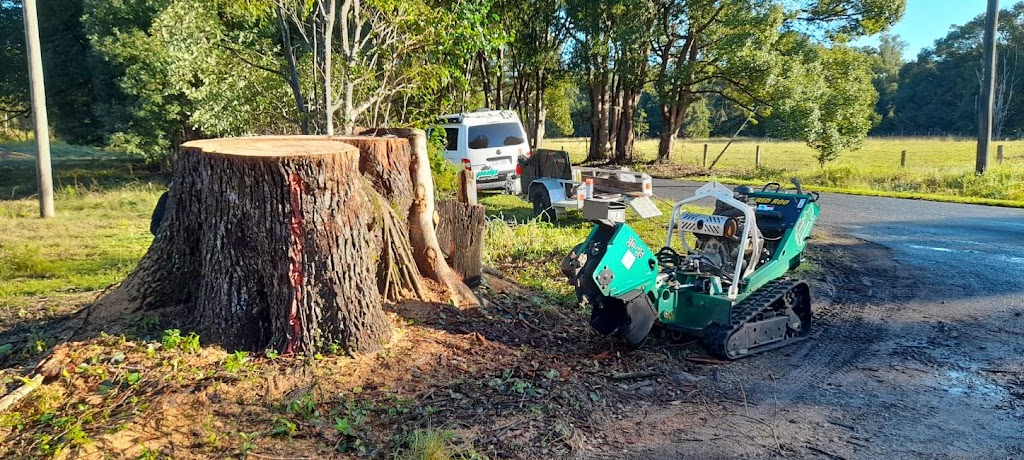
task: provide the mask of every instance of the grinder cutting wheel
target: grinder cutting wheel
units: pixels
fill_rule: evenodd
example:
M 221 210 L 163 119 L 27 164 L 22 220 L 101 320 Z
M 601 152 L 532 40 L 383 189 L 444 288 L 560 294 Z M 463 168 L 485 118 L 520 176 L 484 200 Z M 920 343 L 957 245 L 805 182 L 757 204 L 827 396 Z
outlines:
M 673 334 L 686 333 L 702 336 L 705 347 L 716 356 L 733 359 L 786 345 L 808 336 L 811 325 L 810 293 L 806 283 L 782 276 L 800 264 L 801 256 L 819 214 L 817 192 L 805 193 L 798 179 L 793 179 L 795 191 L 784 191 L 779 183 L 769 183 L 758 192 L 747 186 L 737 187 L 735 193 L 717 182 L 708 183 L 697 190 L 694 196 L 675 203 L 670 219 L 665 246 L 654 254 L 626 223 L 598 220 L 589 237 L 563 260 L 562 270 L 574 287 L 581 303 L 592 308 L 591 324 L 599 333 L 621 335 L 633 346 L 641 345 L 657 322 Z M 716 199 L 715 211 L 709 215 L 684 212 L 683 205 L 706 198 Z M 694 248 L 687 241 L 687 234 L 695 235 Z

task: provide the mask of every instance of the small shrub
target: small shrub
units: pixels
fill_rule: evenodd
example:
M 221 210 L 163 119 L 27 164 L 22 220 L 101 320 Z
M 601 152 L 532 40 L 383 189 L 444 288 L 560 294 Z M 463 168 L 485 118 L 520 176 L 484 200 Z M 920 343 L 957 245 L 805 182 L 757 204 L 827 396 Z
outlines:
M 199 336 L 194 332 L 190 332 L 184 336 L 181 335 L 181 331 L 177 329 L 169 329 L 164 331 L 161 343 L 166 350 L 179 350 L 194 353 L 199 351 L 200 345 Z
M 271 436 L 280 437 L 292 437 L 297 430 L 297 425 L 290 420 L 284 417 L 276 417 L 274 420 L 274 426 L 271 431 Z
M 392 456 L 397 459 L 424 460 L 481 460 L 487 458 L 479 453 L 471 446 L 460 446 L 455 444 L 456 433 L 452 430 L 439 430 L 427 429 L 425 430 L 416 430 L 405 437 L 404 442 L 406 447 L 403 451 L 397 452 Z
M 236 351 L 227 356 L 224 363 L 224 368 L 228 373 L 235 374 L 245 369 L 249 360 L 248 353 L 244 351 Z

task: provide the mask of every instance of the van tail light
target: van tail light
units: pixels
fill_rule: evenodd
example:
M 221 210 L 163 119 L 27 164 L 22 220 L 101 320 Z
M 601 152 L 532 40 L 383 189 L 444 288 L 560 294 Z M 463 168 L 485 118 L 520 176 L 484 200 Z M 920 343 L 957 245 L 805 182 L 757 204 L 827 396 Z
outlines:
M 463 158 L 465 159 L 462 159 L 462 163 L 465 169 L 465 170 L 470 171 L 472 170 L 472 166 L 470 161 L 471 160 Z
M 517 176 L 521 176 L 522 174 L 522 166 L 521 164 L 517 164 L 515 169 L 515 173 Z

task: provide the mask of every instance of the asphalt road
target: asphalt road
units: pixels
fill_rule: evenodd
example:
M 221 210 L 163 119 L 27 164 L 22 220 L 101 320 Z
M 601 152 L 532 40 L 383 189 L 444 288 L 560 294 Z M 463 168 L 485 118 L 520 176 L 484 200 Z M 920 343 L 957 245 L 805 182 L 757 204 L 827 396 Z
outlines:
M 1024 302 L 1024 222 L 1024 209 L 1009 208 L 903 199 L 826 193 L 821 196 L 819 225 L 838 228 L 856 237 L 891 248 L 897 259 L 923 271 L 937 270 L 947 275 L 976 280 L 981 291 L 993 294 L 1016 294 L 1003 299 L 1018 306 Z M 654 179 L 654 190 L 658 197 L 674 201 L 691 196 L 701 183 Z
M 814 278 L 816 326 L 809 341 L 726 365 L 697 371 L 714 376 L 711 388 L 741 391 L 744 404 L 712 413 L 685 405 L 649 409 L 608 429 L 622 434 L 620 456 L 628 450 L 632 458 L 762 458 L 784 456 L 806 458 L 1024 458 L 1024 280 L 1024 210 L 1005 208 L 823 193 L 820 201 L 821 215 L 809 252 L 823 270 L 802 275 Z M 687 197 L 701 184 L 656 180 L 653 186 L 658 197 L 675 201 Z M 643 432 L 629 428 L 638 422 L 661 427 L 661 434 L 644 443 Z M 668 433 L 694 442 L 665 442 Z

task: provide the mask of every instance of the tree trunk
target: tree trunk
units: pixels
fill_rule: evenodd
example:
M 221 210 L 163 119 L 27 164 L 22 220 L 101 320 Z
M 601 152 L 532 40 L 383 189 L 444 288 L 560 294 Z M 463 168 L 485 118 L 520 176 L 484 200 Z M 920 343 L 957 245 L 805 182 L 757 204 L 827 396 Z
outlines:
M 281 32 L 281 42 L 282 50 L 285 55 L 288 68 L 287 81 L 293 96 L 300 119 L 299 118 L 300 129 L 302 134 L 309 134 L 309 110 L 304 97 L 299 79 L 296 61 L 291 39 L 290 30 L 287 23 L 285 22 L 284 13 L 280 5 L 275 3 L 275 11 L 278 22 L 278 26 Z
M 333 97 L 332 60 L 336 4 L 336 0 L 319 0 L 318 5 L 318 12 L 315 20 L 320 22 L 322 34 L 319 38 L 321 42 L 319 47 L 320 55 L 318 61 L 321 66 L 320 70 L 323 80 L 322 97 L 323 109 L 325 113 L 324 125 L 325 129 L 324 134 L 334 135 L 334 115 L 336 107 Z
M 484 106 L 489 108 L 500 109 L 500 107 L 496 107 L 491 105 L 492 89 L 489 65 L 488 66 L 486 55 L 484 51 L 479 51 L 477 54 L 481 76 L 482 90 L 484 97 Z
M 477 303 L 473 294 L 443 260 L 433 228 L 433 188 L 422 130 L 406 130 L 405 136 L 344 138 L 316 136 L 260 137 L 193 141 L 182 146 L 164 215 L 148 253 L 120 287 L 98 301 L 90 311 L 89 321 L 103 329 L 116 320 L 129 321 L 139 312 L 152 312 L 199 332 L 204 340 L 232 349 L 261 350 L 271 346 L 283 352 L 318 353 L 335 344 L 352 354 L 377 350 L 390 339 L 390 323 L 381 308 L 383 301 L 425 296 L 420 273 L 442 282 L 458 305 Z
M 617 83 L 611 84 L 611 95 L 608 110 L 608 149 L 612 155 L 614 161 L 618 161 L 618 158 L 614 156 L 615 150 L 618 140 L 617 140 L 622 119 L 622 95 L 619 87 Z M 620 79 L 614 78 L 612 80 L 621 81 Z
M 547 110 L 544 97 L 547 78 L 542 70 L 538 71 L 535 92 L 535 122 L 533 144 L 533 150 L 541 148 L 545 133 L 546 114 Z
M 619 124 L 619 131 L 616 137 L 615 152 L 615 162 L 621 164 L 630 161 L 632 157 L 635 138 L 634 130 L 635 124 L 634 118 L 639 98 L 639 94 L 624 94 L 622 100 L 622 112 Z
M 453 200 L 446 200 L 438 203 L 440 221 L 437 227 L 437 233 L 440 245 L 451 267 L 461 276 L 465 283 L 472 285 L 479 283 L 482 273 L 483 239 L 486 220 L 485 208 L 481 205 L 472 205 Z
M 608 128 L 609 130 L 607 77 L 603 76 L 592 80 L 590 95 L 592 110 L 591 118 L 592 122 L 592 129 L 590 151 L 587 161 L 602 161 L 608 159 Z
M 504 109 L 506 108 L 502 90 L 504 82 L 504 48 L 499 46 L 496 67 L 494 89 L 495 87 L 495 98 L 496 108 L 500 109 Z
M 662 104 L 661 111 L 663 122 L 663 130 L 660 136 L 657 162 L 665 163 L 669 161 L 677 133 L 681 127 L 687 111 L 689 102 L 684 99 L 683 105 L 668 105 Z
M 372 232 L 375 213 L 366 211 L 379 207 L 365 191 L 359 168 L 359 149 L 327 138 L 302 137 L 294 138 L 245 138 L 196 141 L 184 144 L 163 220 L 149 251 L 117 291 L 100 301 L 107 306 L 127 306 L 145 310 L 185 307 L 174 315 L 186 317 L 204 339 L 232 349 L 261 350 L 269 346 L 285 352 L 316 353 L 335 343 L 352 354 L 377 350 L 390 339 L 390 326 L 382 308 L 374 271 L 379 250 Z
M 666 125 L 661 133 L 659 140 L 658 154 L 656 162 L 663 163 L 668 163 L 670 160 L 670 156 L 675 140 L 674 132 Z

